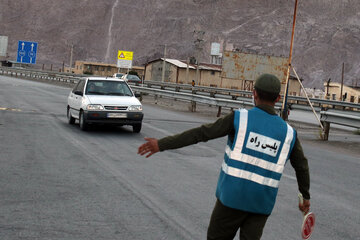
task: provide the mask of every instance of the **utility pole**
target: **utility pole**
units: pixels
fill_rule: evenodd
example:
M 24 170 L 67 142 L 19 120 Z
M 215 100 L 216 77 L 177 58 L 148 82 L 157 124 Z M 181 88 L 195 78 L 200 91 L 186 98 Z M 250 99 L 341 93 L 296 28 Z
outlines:
M 199 31 L 195 30 L 194 29 L 195 40 L 194 42 L 196 54 L 196 79 L 195 81 L 196 85 L 199 85 L 200 80 L 199 67 L 199 63 L 200 53 L 202 50 L 204 41 L 203 39 L 205 32 L 200 30 Z
M 225 36 L 222 48 L 222 53 L 220 63 L 222 66 L 223 62 L 223 61 L 226 49 L 227 43 L 227 39 Z
M 344 63 L 343 61 L 342 68 L 342 79 L 341 86 L 340 97 L 340 101 L 343 101 L 343 89 L 344 75 Z
M 74 45 L 72 44 L 71 43 L 70 57 L 70 67 L 69 70 L 71 74 L 72 72 L 72 68 L 73 54 L 73 49 Z
M 164 82 L 165 77 L 165 73 L 166 59 L 166 54 L 167 46 L 165 43 L 164 52 L 164 57 L 162 58 L 164 58 L 163 62 L 162 73 L 162 82 Z
M 186 83 L 189 83 L 189 61 L 190 61 L 188 56 L 187 60 L 186 75 Z
M 327 82 L 327 86 L 326 95 L 326 99 L 330 99 L 329 93 L 329 89 L 331 78 L 329 78 L 329 80 Z
M 291 65 L 292 55 L 293 46 L 294 36 L 295 26 L 296 22 L 297 6 L 298 0 L 295 0 L 295 5 L 294 9 L 293 22 L 292 33 L 291 37 L 290 50 L 288 62 L 288 66 L 286 80 L 284 95 L 284 97 L 282 107 L 282 112 L 281 114 L 283 119 L 286 120 L 288 119 L 288 113 L 287 102 L 289 83 L 289 78 Z

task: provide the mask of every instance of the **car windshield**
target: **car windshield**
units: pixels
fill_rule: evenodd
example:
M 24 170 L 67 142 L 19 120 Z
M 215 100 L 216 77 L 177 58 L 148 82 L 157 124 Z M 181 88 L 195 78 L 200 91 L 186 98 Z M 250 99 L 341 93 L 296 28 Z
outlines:
M 128 86 L 125 82 L 117 81 L 97 80 L 89 80 L 87 84 L 86 90 L 86 94 L 89 95 L 107 95 L 126 96 L 133 96 L 132 92 Z
M 130 80 L 137 80 L 141 81 L 139 77 L 135 75 L 129 75 L 126 77 Z
M 124 74 L 118 73 L 115 75 L 117 78 L 121 78 L 123 75 Z

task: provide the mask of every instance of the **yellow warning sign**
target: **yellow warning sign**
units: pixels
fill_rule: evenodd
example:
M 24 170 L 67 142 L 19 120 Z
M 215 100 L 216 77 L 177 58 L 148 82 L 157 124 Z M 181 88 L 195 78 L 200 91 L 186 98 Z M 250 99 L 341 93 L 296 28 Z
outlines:
M 124 51 L 120 50 L 118 52 L 118 59 L 127 60 L 133 60 L 133 52 L 128 51 Z

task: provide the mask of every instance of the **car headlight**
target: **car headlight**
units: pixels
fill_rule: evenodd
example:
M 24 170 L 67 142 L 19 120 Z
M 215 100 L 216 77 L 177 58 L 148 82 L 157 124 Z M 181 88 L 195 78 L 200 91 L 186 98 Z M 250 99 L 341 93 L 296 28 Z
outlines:
M 96 104 L 90 104 L 88 105 L 87 106 L 87 110 L 104 110 L 104 107 L 102 105 Z
M 130 111 L 142 111 L 142 105 L 131 105 L 133 106 L 129 106 L 128 109 Z

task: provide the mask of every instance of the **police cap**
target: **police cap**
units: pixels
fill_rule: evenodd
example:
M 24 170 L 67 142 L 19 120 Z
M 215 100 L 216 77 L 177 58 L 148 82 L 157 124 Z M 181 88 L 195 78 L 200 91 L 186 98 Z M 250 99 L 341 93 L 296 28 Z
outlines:
M 259 90 L 273 94 L 279 94 L 281 89 L 281 85 L 280 81 L 275 75 L 269 74 L 262 74 L 256 79 L 255 83 L 254 88 Z

